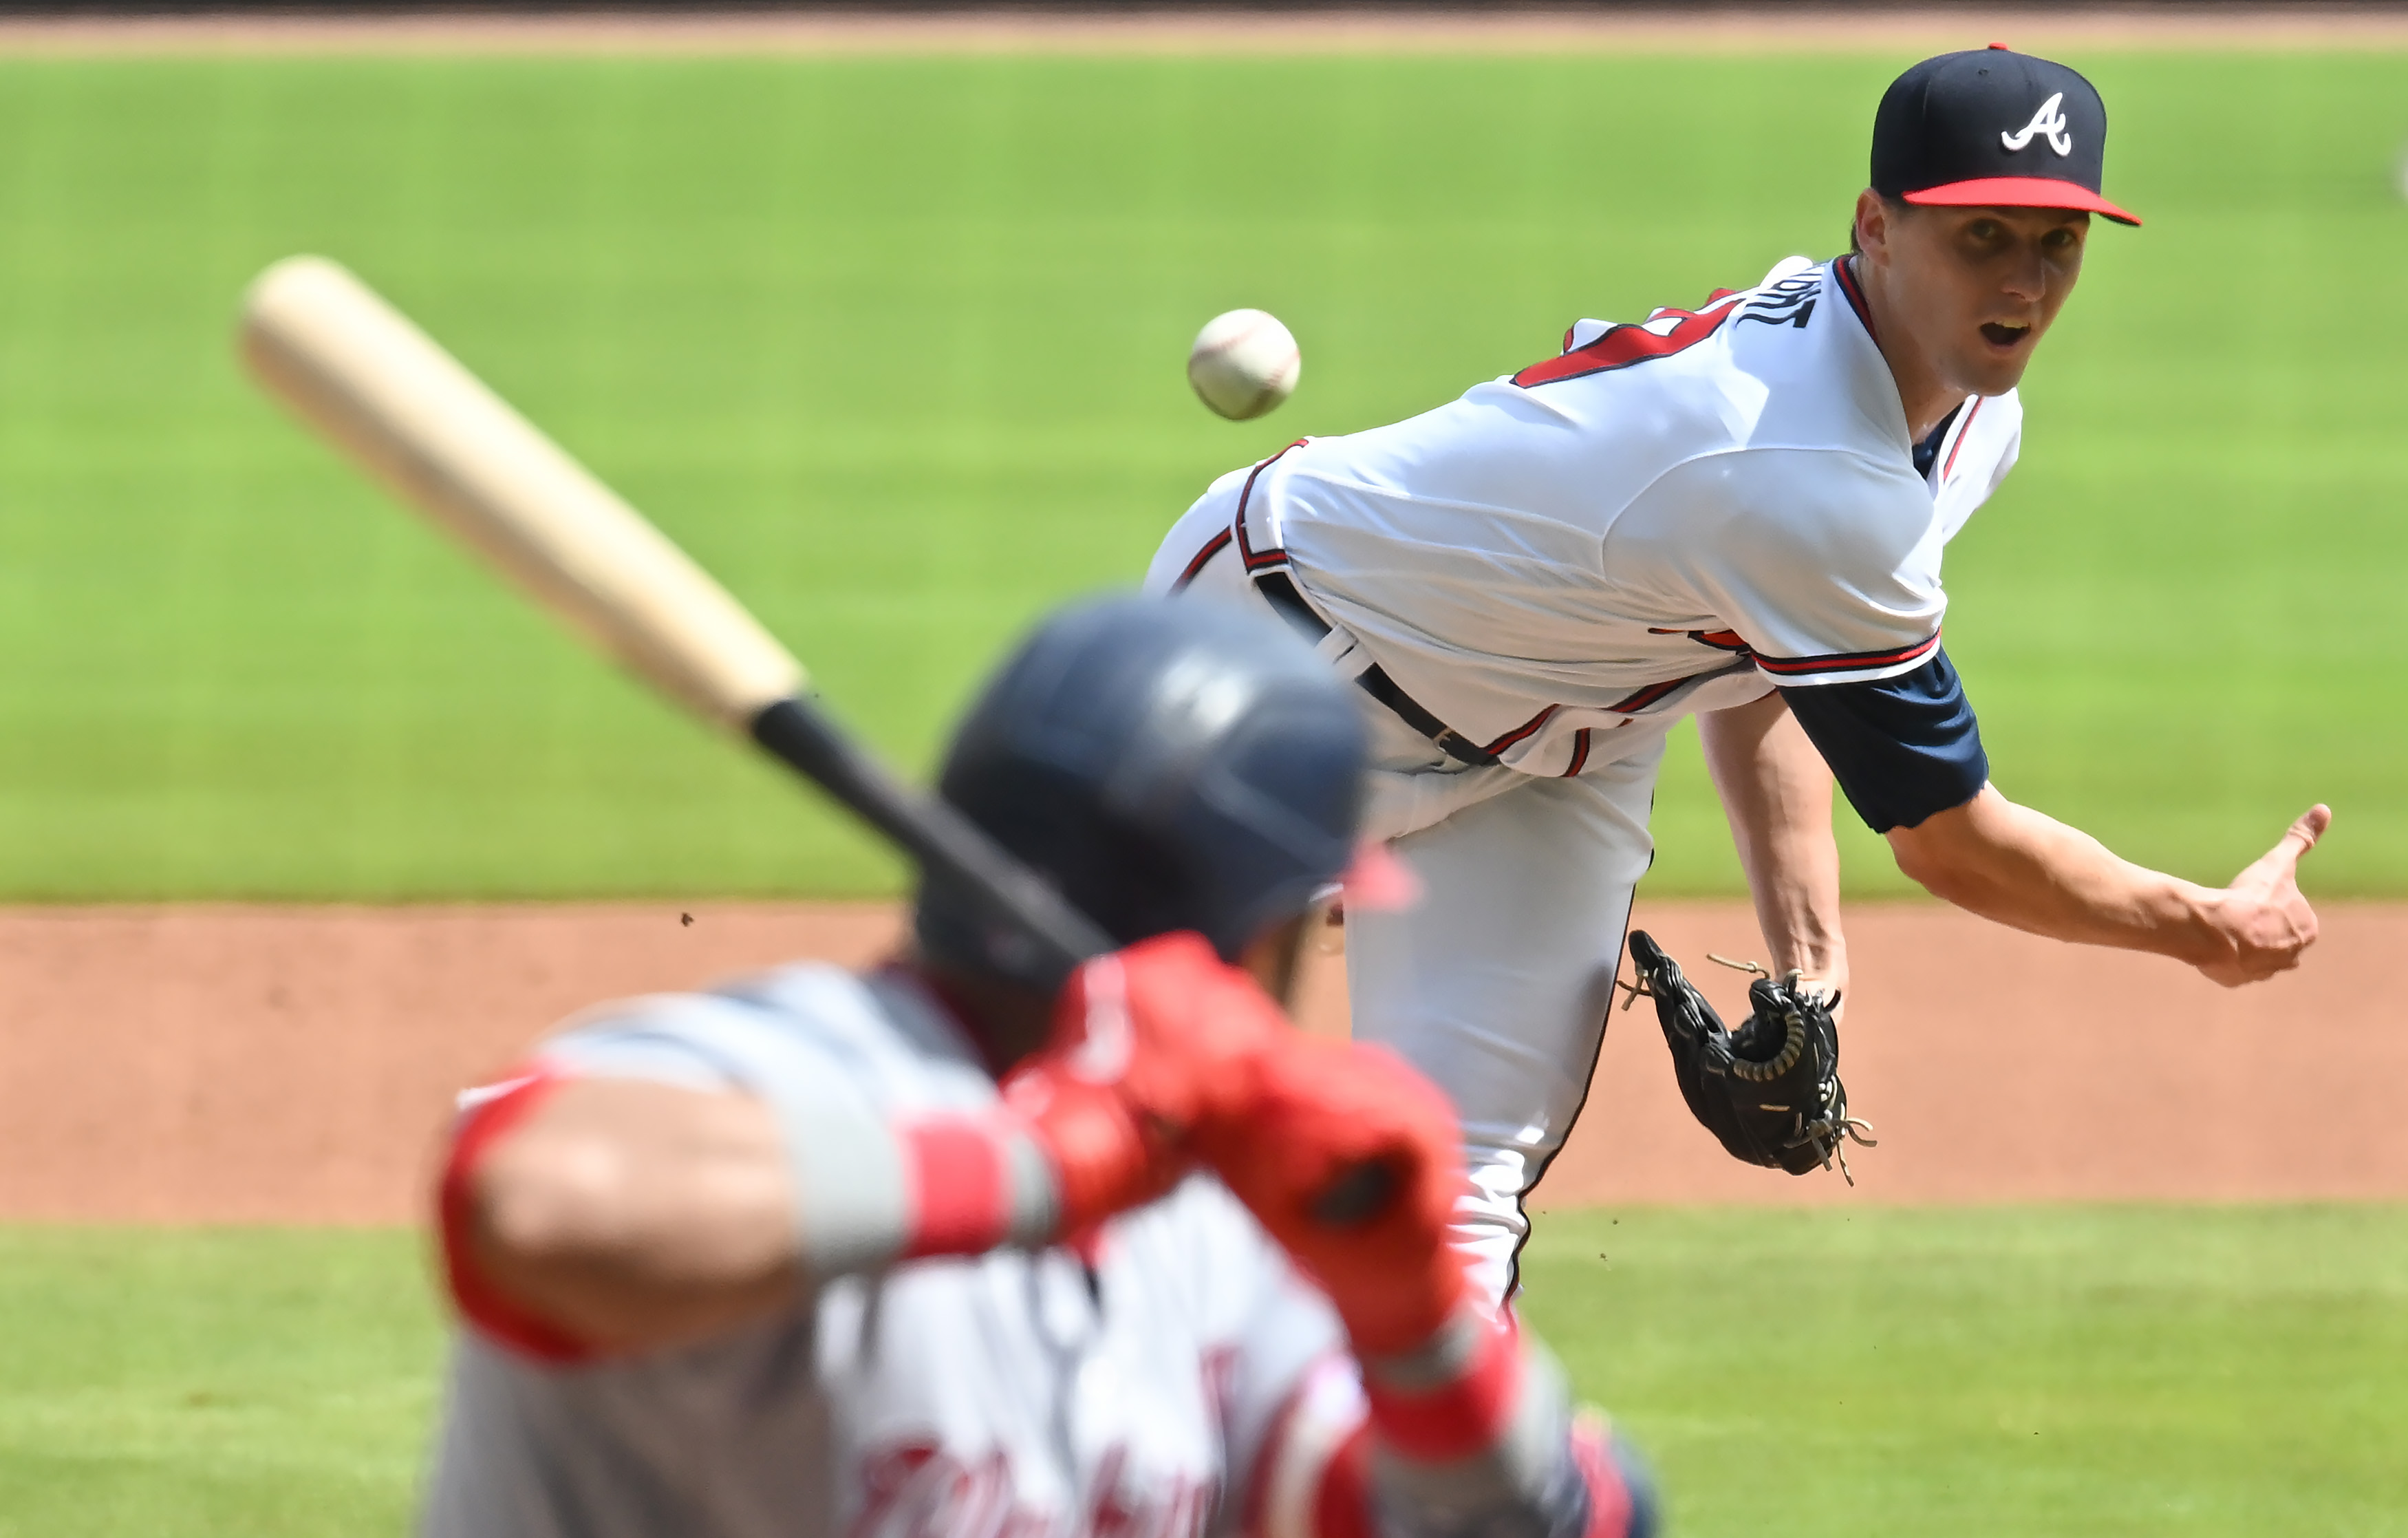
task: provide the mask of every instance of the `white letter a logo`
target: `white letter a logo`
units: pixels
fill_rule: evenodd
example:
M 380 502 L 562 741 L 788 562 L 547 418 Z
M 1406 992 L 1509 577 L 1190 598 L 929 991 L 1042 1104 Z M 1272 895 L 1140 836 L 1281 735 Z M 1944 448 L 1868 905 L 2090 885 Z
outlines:
M 2050 149 L 2060 156 L 2070 155 L 2071 141 L 2066 119 L 2059 110 L 2064 93 L 2060 92 L 2049 97 L 2041 107 L 2028 124 L 2018 131 L 2001 133 L 2001 142 L 2008 151 L 2018 151 L 2028 145 L 2036 134 L 2044 136 Z

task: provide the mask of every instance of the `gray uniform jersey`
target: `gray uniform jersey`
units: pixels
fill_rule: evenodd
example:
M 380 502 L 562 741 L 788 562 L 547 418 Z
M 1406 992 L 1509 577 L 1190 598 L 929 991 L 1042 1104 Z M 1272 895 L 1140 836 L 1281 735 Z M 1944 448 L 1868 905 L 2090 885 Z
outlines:
M 423 1522 L 428 1538 L 1033 1538 L 1039 1534 L 1181 1535 L 1236 1530 L 1254 1476 L 1275 1423 L 1288 1440 L 1308 1421 L 1336 1430 L 1361 1419 L 1361 1390 L 1333 1313 L 1223 1186 L 1199 1175 L 1159 1202 L 1110 1223 L 1082 1253 L 996 1251 L 977 1258 L 922 1261 L 821 1286 L 787 1315 L 689 1348 L 568 1367 L 535 1362 L 465 1329 L 453 1350 L 446 1412 Z M 997 1094 L 970 1043 L 941 1007 L 908 977 L 798 965 L 713 994 L 654 997 L 597 1011 L 546 1045 L 539 1058 L 551 1071 L 777 1093 L 798 1076 L 842 1074 L 877 1106 L 896 1113 L 977 1108 Z

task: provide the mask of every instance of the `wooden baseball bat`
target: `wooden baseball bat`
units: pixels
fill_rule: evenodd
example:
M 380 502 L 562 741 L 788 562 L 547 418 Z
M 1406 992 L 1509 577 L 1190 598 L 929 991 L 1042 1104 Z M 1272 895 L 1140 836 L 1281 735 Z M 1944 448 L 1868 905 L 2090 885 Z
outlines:
M 739 731 L 834 796 L 929 870 L 948 873 L 978 895 L 998 925 L 997 941 L 1065 969 L 1112 947 L 1105 933 L 947 803 L 907 787 L 807 697 L 804 668 L 730 594 L 652 525 L 408 319 L 337 262 L 299 254 L 270 266 L 250 286 L 241 313 L 240 349 L 254 376 L 298 416 L 399 495 L 406 503 L 471 548 L 578 634 L 693 715 L 719 727 Z

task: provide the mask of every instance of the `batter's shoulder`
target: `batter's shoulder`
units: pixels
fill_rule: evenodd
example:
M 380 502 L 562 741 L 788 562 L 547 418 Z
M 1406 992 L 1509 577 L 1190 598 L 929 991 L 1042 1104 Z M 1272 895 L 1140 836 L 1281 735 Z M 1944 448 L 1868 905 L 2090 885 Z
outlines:
M 615 1000 L 581 1012 L 544 1046 L 542 1056 L 574 1071 L 706 1085 L 759 1084 L 779 1078 L 835 1074 L 855 1083 L 875 1099 L 901 1103 L 992 1098 L 992 1086 L 968 1039 L 936 999 L 909 979 L 882 972 L 860 974 L 822 963 L 797 963 L 744 976 L 702 992 L 659 994 Z

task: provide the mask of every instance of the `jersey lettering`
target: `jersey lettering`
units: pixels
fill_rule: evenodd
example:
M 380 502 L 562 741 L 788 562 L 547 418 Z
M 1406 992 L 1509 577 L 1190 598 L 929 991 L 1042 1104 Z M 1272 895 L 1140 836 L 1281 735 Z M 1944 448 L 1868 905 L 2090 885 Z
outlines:
M 1802 330 L 1810 322 L 1821 286 L 1821 269 L 1813 269 L 1766 286 L 1746 300 L 1739 319 L 1775 325 L 1786 323 Z
M 1057 1526 L 1047 1513 L 1018 1504 L 1008 1459 L 999 1450 L 974 1463 L 965 1463 L 930 1442 L 911 1441 L 872 1452 L 862 1464 L 865 1505 L 850 1529 L 850 1538 L 1041 1538 Z M 1133 1492 L 1123 1478 L 1125 1450 L 1113 1447 L 1101 1457 L 1091 1504 L 1073 1529 L 1076 1538 L 1200 1538 L 1218 1502 L 1214 1486 L 1174 1477 L 1166 1487 Z

